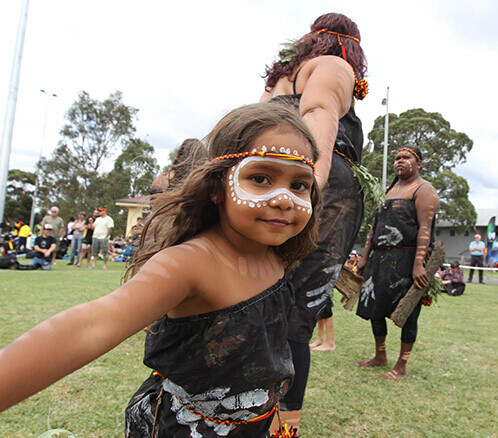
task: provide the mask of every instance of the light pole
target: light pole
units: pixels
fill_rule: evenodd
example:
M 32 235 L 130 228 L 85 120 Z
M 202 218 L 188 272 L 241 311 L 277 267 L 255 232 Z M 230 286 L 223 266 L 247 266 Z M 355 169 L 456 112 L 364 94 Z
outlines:
M 15 47 L 14 57 L 11 72 L 9 91 L 0 146 L 0 223 L 3 222 L 5 205 L 6 191 L 6 187 L 8 178 L 9 164 L 12 136 L 14 125 L 20 74 L 21 64 L 28 11 L 29 0 L 24 0 L 22 6 Z
M 57 95 L 46 91 L 42 89 L 39 90 L 46 96 L 46 101 L 44 119 L 42 131 L 42 136 L 40 150 L 39 159 L 37 164 L 36 173 L 35 188 L 33 196 L 30 217 L 30 227 L 33 233 L 35 211 L 37 204 L 37 197 L 39 185 L 39 179 L 40 169 L 39 164 L 42 157 L 43 149 L 45 141 L 45 136 L 47 120 L 49 104 L 51 97 L 57 97 Z
M 389 112 L 388 108 L 389 94 L 389 87 L 387 87 L 387 91 L 386 96 L 382 101 L 382 105 L 386 106 L 385 124 L 384 133 L 383 158 L 383 167 L 382 182 L 384 191 L 386 190 L 387 184 L 387 168 L 388 142 L 389 120 Z

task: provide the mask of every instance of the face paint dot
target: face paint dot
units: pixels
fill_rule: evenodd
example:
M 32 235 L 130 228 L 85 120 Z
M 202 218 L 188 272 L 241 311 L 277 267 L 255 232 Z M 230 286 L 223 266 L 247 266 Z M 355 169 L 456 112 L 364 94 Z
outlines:
M 263 206 L 266 206 L 268 204 L 265 202 L 264 201 Z
M 231 180 L 233 179 L 233 175 L 231 173 L 229 176 L 230 181 Z
M 233 171 L 235 171 L 235 167 L 236 168 L 234 165 L 231 169 Z
M 231 179 L 229 182 L 230 187 L 231 186 L 233 185 L 233 181 Z
M 283 147 L 281 147 L 279 151 L 282 153 L 286 153 L 286 149 Z
M 243 205 L 246 205 L 247 203 L 247 201 L 243 201 Z
M 313 210 L 309 209 L 307 210 L 308 214 L 311 214 L 311 211 Z
M 261 204 L 259 203 L 257 204 L 256 204 L 259 209 L 261 206 Z
M 262 149 L 262 151 L 266 152 L 267 150 L 267 148 L 264 144 L 261 149 Z
M 241 200 L 239 200 L 241 199 L 237 200 L 237 204 L 240 205 L 241 204 Z
M 274 146 L 272 146 L 271 151 L 276 151 L 276 147 Z
M 286 151 L 287 154 L 290 154 L 291 152 L 290 148 L 287 148 Z
M 301 210 L 301 207 L 299 206 L 297 206 L 297 210 Z
M 252 151 L 253 152 L 257 152 L 257 149 L 254 148 Z
M 284 194 L 283 197 L 284 199 L 288 199 L 288 196 Z
M 294 150 L 293 153 L 294 155 L 299 156 L 298 152 L 296 151 L 298 150 Z
M 282 200 L 282 199 L 281 195 L 278 199 L 278 200 Z M 275 202 L 276 202 L 276 201 L 275 200 Z
M 252 202 L 250 202 L 249 205 L 249 207 L 254 208 L 255 204 Z

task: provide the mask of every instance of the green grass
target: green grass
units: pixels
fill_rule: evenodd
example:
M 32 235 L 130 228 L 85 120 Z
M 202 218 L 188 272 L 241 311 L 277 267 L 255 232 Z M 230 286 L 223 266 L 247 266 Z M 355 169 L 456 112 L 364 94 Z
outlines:
M 496 367 L 498 286 L 470 284 L 462 297 L 441 296 L 437 307 L 423 308 L 419 323 L 419 336 L 410 359 L 407 378 L 399 381 L 383 381 L 377 377 L 391 368 L 357 368 L 354 362 L 371 357 L 374 349 L 369 323 L 338 306 L 334 307 L 337 350 L 333 352 L 312 352 L 312 366 L 304 408 L 300 437 L 498 437 L 496 414 L 498 373 Z M 0 437 L 13 438 L 37 437 L 47 429 L 47 418 L 52 428 L 68 429 L 81 438 L 106 437 L 122 437 L 124 433 L 124 410 L 130 397 L 150 372 L 142 363 L 144 333 L 138 333 L 108 354 L 29 399 L 0 414 Z M 32 271 L 0 271 L 0 346 L 3 346 L 42 320 L 65 308 L 94 299 L 116 288 L 120 282 L 123 264 L 109 263 L 109 271 L 102 271 L 100 261 L 95 270 L 69 267 L 61 260 L 50 272 Z M 390 366 L 394 365 L 399 348 L 400 330 L 390 323 L 387 346 Z

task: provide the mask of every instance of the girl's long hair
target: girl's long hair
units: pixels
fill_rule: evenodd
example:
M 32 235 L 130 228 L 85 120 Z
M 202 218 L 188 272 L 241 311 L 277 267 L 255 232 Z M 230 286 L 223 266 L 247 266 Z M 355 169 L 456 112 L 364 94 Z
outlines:
M 176 187 L 173 191 L 160 194 L 155 197 L 152 212 L 144 226 L 139 247 L 131 265 L 126 272 L 125 279 L 136 274 L 144 263 L 162 249 L 185 242 L 218 223 L 219 219 L 218 209 L 223 207 L 216 206 L 212 199 L 217 195 L 225 199 L 226 187 L 225 181 L 228 170 L 241 159 L 212 160 L 216 157 L 248 151 L 252 146 L 254 139 L 266 130 L 277 127 L 301 134 L 311 147 L 314 161 L 318 159 L 318 150 L 312 135 L 305 123 L 294 108 L 280 103 L 262 103 L 241 107 L 232 111 L 220 120 L 213 130 L 205 139 L 207 150 L 200 141 L 195 147 L 199 149 L 194 155 L 199 160 L 183 183 Z M 273 249 L 289 270 L 302 258 L 316 248 L 317 229 L 316 229 L 318 209 L 321 198 L 315 181 L 312 190 L 312 198 L 313 214 L 302 233 Z
M 292 44 L 290 48 L 283 49 L 279 54 L 281 59 L 274 62 L 271 66 L 267 66 L 264 75 L 266 89 L 272 89 L 280 78 L 285 76 L 291 78 L 296 69 L 303 61 L 325 55 L 334 55 L 345 59 L 353 69 L 358 82 L 365 77 L 367 69 L 367 61 L 359 42 L 347 37 L 342 37 L 324 32 L 317 32 L 324 29 L 344 35 L 348 35 L 360 41 L 360 33 L 356 24 L 351 19 L 341 14 L 329 13 L 318 17 L 311 26 L 311 31 Z M 341 43 L 344 48 L 347 60 L 343 54 Z

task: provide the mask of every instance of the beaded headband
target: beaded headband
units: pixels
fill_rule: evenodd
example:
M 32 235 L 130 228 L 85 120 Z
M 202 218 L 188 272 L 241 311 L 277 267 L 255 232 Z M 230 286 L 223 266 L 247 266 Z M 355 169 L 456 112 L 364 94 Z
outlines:
M 328 30 L 329 29 L 321 29 L 315 32 L 318 33 L 327 33 L 335 35 L 337 35 L 340 42 L 340 37 L 343 37 L 351 39 L 355 41 L 359 44 L 360 42 L 361 41 L 357 38 L 349 35 L 336 32 Z
M 397 149 L 396 153 L 400 151 L 407 151 L 411 153 L 416 157 L 418 161 L 422 162 L 422 160 L 420 156 L 413 150 L 409 148 L 405 147 L 404 147 Z
M 364 79 L 358 80 L 355 73 L 355 84 L 353 93 L 355 98 L 359 100 L 363 100 L 366 96 L 368 92 L 368 82 Z M 326 29 L 323 29 L 316 31 L 317 34 L 324 33 L 332 34 L 337 36 L 338 42 L 341 48 L 344 60 L 348 63 L 346 50 L 342 43 L 341 38 L 342 37 L 350 39 L 360 44 L 360 40 L 357 38 L 346 34 L 342 34 L 337 32 Z
M 296 154 L 284 153 L 280 153 L 262 150 L 258 151 L 245 152 L 234 154 L 229 154 L 217 157 L 212 160 L 215 161 L 223 160 L 227 159 L 244 158 L 252 156 L 257 156 L 275 158 L 294 161 L 300 161 L 306 164 L 312 168 L 313 172 L 315 171 L 315 164 L 310 160 L 304 156 L 300 156 Z

